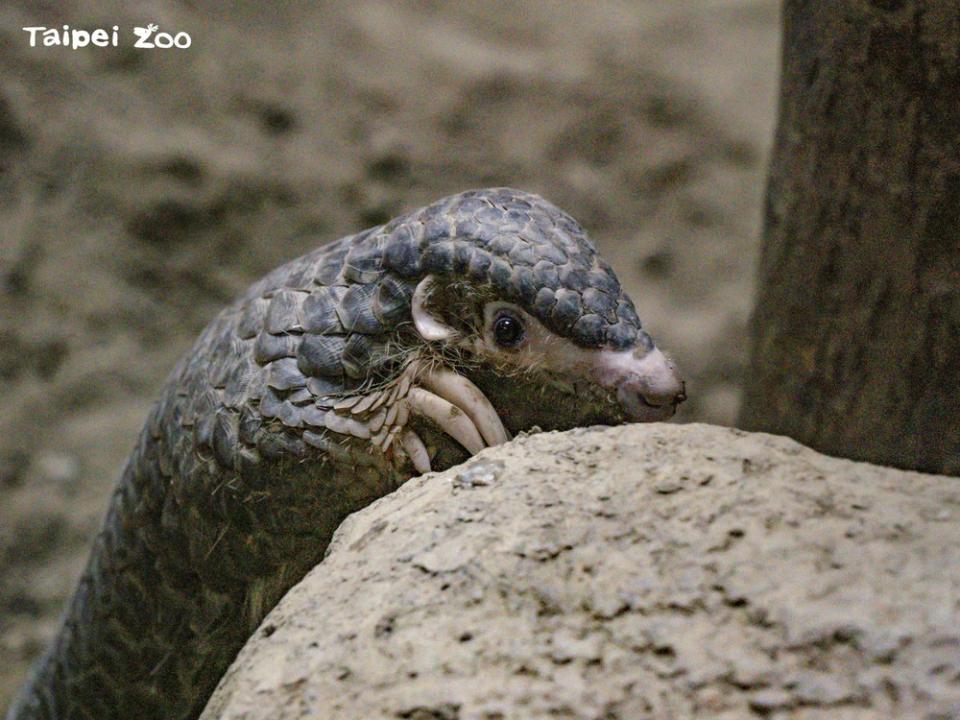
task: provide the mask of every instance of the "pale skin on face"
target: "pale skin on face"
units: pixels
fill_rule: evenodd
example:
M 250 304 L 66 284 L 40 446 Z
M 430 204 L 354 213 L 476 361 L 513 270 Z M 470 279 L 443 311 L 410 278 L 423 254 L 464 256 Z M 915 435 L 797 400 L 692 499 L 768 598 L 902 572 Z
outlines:
M 675 366 L 658 349 L 618 351 L 582 348 L 553 332 L 517 305 L 496 301 L 484 306 L 483 331 L 480 336 L 464 337 L 429 311 L 428 302 L 433 277 L 426 277 L 416 288 L 412 302 L 412 317 L 418 333 L 425 341 L 454 343 L 495 364 L 520 371 L 537 369 L 587 379 L 603 387 L 614 390 L 630 415 L 639 420 L 661 419 L 669 416 L 683 390 Z M 439 368 L 426 373 L 407 395 L 412 411 L 431 420 L 472 454 L 484 448 L 510 439 L 495 409 L 482 392 L 468 379 L 449 369 Z M 404 434 L 401 446 L 420 473 L 430 471 L 429 455 L 422 441 L 411 429 Z M 519 321 L 523 330 L 521 338 L 509 348 L 497 341 L 494 329 L 498 319 L 505 315 Z M 652 402 L 646 398 L 663 399 L 664 403 Z

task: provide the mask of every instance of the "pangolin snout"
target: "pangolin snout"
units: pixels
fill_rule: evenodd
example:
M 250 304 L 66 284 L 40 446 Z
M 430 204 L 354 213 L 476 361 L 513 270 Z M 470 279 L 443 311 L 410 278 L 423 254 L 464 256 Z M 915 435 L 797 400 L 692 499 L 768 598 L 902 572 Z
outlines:
M 637 422 L 645 422 L 669 419 L 675 412 L 678 405 L 686 399 L 685 385 L 674 362 L 655 347 L 649 350 L 642 348 L 618 352 L 604 351 L 599 370 L 601 384 L 616 391 L 617 398 L 629 420 Z

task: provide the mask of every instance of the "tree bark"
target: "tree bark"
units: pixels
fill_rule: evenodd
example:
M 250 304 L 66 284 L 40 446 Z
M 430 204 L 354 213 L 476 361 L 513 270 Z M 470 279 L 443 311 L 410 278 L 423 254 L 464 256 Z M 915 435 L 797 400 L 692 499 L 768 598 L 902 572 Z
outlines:
M 778 128 L 769 180 L 757 298 L 751 327 L 752 349 L 740 421 L 744 428 L 788 435 L 825 453 L 925 471 L 960 474 L 960 5 L 953 0 L 785 0 L 784 45 Z

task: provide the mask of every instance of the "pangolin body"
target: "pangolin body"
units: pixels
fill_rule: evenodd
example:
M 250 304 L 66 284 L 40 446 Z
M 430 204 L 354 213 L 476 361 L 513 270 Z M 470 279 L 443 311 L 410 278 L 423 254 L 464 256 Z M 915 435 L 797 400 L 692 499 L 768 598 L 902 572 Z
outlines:
M 684 395 L 674 368 L 655 348 L 614 274 L 572 217 L 537 196 L 509 188 L 464 192 L 320 248 L 271 272 L 213 320 L 172 373 L 129 458 L 60 631 L 7 716 L 9 720 L 68 718 L 171 720 L 196 717 L 233 657 L 267 612 L 321 558 L 335 528 L 349 514 L 379 498 L 419 471 L 448 467 L 480 448 L 536 424 L 545 429 L 668 417 Z M 500 420 L 482 414 L 492 406 Z

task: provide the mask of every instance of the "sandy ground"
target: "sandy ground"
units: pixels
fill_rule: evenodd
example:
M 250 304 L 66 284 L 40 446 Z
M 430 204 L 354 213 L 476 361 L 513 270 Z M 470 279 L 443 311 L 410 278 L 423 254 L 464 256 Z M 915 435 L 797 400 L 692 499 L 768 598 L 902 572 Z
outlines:
M 687 377 L 691 397 L 679 419 L 729 424 L 735 419 L 762 203 L 763 180 L 775 109 L 778 9 L 774 0 L 637 0 L 633 2 L 357 2 L 351 3 L 141 2 L 19 0 L 0 6 L 0 389 L 0 709 L 53 632 L 62 603 L 74 585 L 119 468 L 167 371 L 221 305 L 269 268 L 316 246 L 447 194 L 476 186 L 511 185 L 543 194 L 581 220 L 612 262 L 658 343 L 676 356 Z M 123 49 L 30 48 L 22 26 L 65 24 L 86 28 L 120 26 L 127 34 Z M 132 50 L 130 27 L 148 22 L 191 33 L 194 47 L 184 51 Z

